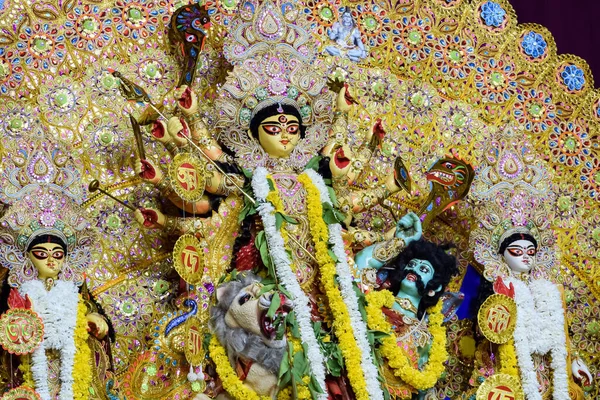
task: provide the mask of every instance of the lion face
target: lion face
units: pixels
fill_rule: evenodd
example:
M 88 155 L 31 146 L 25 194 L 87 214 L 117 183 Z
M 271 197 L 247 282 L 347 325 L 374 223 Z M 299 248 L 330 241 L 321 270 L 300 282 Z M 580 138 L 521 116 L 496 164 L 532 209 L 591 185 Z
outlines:
M 280 296 L 281 304 L 277 312 L 283 318 L 291 309 L 291 301 L 283 296 L 273 292 L 264 293 L 260 294 L 263 285 L 258 282 L 254 282 L 239 291 L 233 299 L 229 308 L 225 316 L 225 322 L 228 327 L 233 328 L 240 328 L 261 337 L 266 344 L 272 347 L 276 347 L 280 344 L 284 345 L 286 341 L 276 340 L 276 335 L 277 327 L 272 319 L 267 316 L 267 313 L 275 296 Z

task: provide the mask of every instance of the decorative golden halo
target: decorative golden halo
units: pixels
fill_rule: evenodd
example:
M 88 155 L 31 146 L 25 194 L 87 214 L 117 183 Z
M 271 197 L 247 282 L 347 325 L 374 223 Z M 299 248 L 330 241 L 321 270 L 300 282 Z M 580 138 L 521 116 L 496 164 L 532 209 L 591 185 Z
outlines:
M 180 153 L 175 156 L 170 165 L 169 172 L 171 183 L 173 189 L 181 199 L 187 202 L 196 202 L 200 200 L 204 194 L 205 184 L 205 170 L 204 163 L 196 155 L 189 153 Z
M 492 376 L 485 380 L 480 386 L 477 391 L 476 398 L 478 400 L 524 400 L 524 396 L 519 380 L 512 375 L 499 373 Z
M 186 338 L 185 355 L 188 362 L 192 365 L 200 365 L 204 359 L 205 353 L 203 349 L 204 330 L 199 320 L 195 317 L 191 317 L 186 323 Z M 201 309 L 198 313 L 202 313 Z
M 500 344 L 506 343 L 512 338 L 516 323 L 517 313 L 517 309 L 515 301 L 511 298 L 505 295 L 497 294 L 493 294 L 483 303 L 478 312 L 478 324 L 484 336 L 493 343 Z
M 41 400 L 41 397 L 32 389 L 22 386 L 11 390 L 3 395 L 2 400 Z
M 30 309 L 18 308 L 12 308 L 0 317 L 0 345 L 11 354 L 20 355 L 32 353 L 42 343 L 44 335 L 44 327 L 43 322 L 36 312 Z
M 174 267 L 181 277 L 187 282 L 191 284 L 196 284 L 201 280 L 204 268 L 204 247 L 194 235 L 188 234 L 183 234 L 177 241 L 174 247 L 173 251 Z

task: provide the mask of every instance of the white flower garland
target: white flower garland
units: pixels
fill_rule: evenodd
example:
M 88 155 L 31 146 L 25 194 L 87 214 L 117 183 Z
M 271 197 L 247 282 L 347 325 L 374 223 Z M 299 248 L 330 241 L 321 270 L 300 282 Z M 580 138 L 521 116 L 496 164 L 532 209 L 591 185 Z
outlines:
M 46 354 L 47 349 L 59 350 L 61 359 L 60 380 L 61 385 L 59 399 L 64 400 L 73 399 L 73 370 L 75 351 L 74 332 L 77 318 L 78 296 L 78 288 L 73 282 L 59 280 L 50 291 L 46 290 L 42 281 L 36 279 L 25 282 L 20 286 L 19 290 L 22 295 L 28 295 L 31 300 L 33 309 L 40 317 L 44 324 L 44 339 L 40 346 L 33 352 L 31 368 L 36 390 L 42 400 L 52 400 L 48 384 L 48 362 Z
M 353 278 L 348 264 L 342 237 L 342 228 L 340 224 L 337 223 L 328 225 L 329 235 L 329 243 L 333 245 L 333 252 L 337 258 L 336 268 L 342 296 L 345 304 L 348 311 L 353 330 L 354 337 L 361 352 L 361 365 L 368 391 L 372 399 L 383 400 L 384 396 L 380 386 L 378 376 L 378 371 L 374 364 L 371 351 L 371 347 L 368 341 L 366 325 L 358 308 L 358 300 L 353 285 Z M 304 173 L 308 175 L 320 193 L 321 202 L 324 203 L 332 204 L 328 190 L 321 176 L 313 170 L 308 170 Z
M 257 210 L 262 220 L 270 256 L 276 270 L 278 278 L 287 291 L 292 295 L 293 307 L 299 327 L 301 339 L 307 346 L 307 356 L 312 374 L 323 391 L 326 392 L 325 375 L 325 361 L 311 323 L 311 309 L 308 297 L 301 288 L 294 273 L 291 268 L 291 262 L 285 249 L 284 239 L 276 228 L 275 209 L 266 199 L 270 191 L 267 180 L 268 171 L 260 166 L 254 172 L 252 180 L 252 186 L 259 203 Z M 318 399 L 326 400 L 329 396 L 325 393 L 319 395 Z
M 542 355 L 549 353 L 552 358 L 551 367 L 553 371 L 553 400 L 570 400 L 567 370 L 567 354 L 564 312 L 561 294 L 556 285 L 544 279 L 532 281 L 529 285 L 515 278 L 506 278 L 507 282 L 512 282 L 515 289 L 515 299 L 517 306 L 517 320 L 514 333 L 515 345 L 523 388 L 527 400 L 542 400 L 536 373 L 532 357 L 534 353 Z

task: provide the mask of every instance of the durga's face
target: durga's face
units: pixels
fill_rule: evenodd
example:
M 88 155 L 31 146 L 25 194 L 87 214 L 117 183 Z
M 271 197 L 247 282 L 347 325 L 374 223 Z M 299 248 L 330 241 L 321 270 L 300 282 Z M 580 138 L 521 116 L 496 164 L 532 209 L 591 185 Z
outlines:
M 537 250 L 535 246 L 531 241 L 523 239 L 512 242 L 506 249 L 503 254 L 503 258 L 511 270 L 512 271 L 518 273 L 525 273 L 530 271 L 533 267 L 535 263 L 535 257 Z
M 297 145 L 300 139 L 300 122 L 296 116 L 288 114 L 277 114 L 266 118 L 261 122 L 258 128 L 258 139 L 260 144 L 267 154 L 273 157 L 280 158 L 288 158 L 291 153 Z
M 55 279 L 63 267 L 65 255 L 65 250 L 60 244 L 52 243 L 41 243 L 33 246 L 27 253 L 27 255 L 38 272 L 38 279 L 43 280 L 50 278 Z

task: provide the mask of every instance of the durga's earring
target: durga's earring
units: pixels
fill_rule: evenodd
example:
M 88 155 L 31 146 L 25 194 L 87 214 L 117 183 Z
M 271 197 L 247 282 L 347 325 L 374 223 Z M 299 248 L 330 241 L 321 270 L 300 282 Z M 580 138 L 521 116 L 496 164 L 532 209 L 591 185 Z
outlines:
M 430 290 L 428 293 L 428 296 L 431 297 L 435 296 L 435 292 L 434 290 Z

